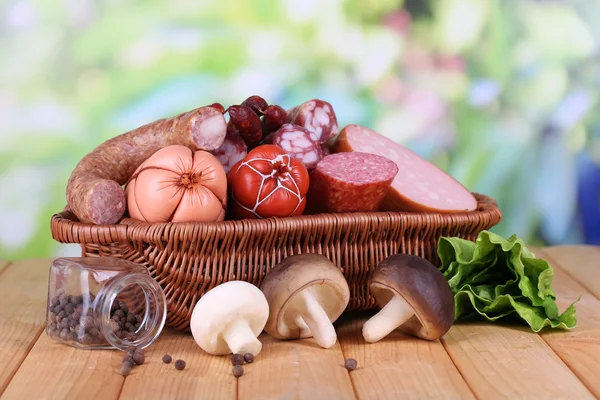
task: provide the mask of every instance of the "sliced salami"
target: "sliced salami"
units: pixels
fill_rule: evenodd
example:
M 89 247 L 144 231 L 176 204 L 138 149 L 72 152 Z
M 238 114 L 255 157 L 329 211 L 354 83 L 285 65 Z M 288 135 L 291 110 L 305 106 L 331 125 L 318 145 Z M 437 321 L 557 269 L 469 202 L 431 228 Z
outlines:
M 416 211 L 449 212 L 471 211 L 477 209 L 477 202 L 472 193 L 451 176 L 433 164 L 401 145 L 368 128 L 357 125 L 348 125 L 340 133 L 335 145 L 334 152 L 364 152 L 383 156 L 395 162 L 401 171 L 393 181 L 390 189 L 381 206 L 381 210 L 394 211 Z
M 336 115 L 331 104 L 325 101 L 317 99 L 313 99 L 295 107 L 287 111 L 288 117 L 288 122 L 304 127 L 309 131 L 312 139 L 319 143 L 324 143 L 339 133 Z
M 308 208 L 311 213 L 329 212 L 334 213 L 376 211 L 386 195 L 392 181 L 398 172 L 398 167 L 394 162 L 384 157 L 366 153 L 350 152 L 329 155 L 322 160 L 311 173 L 310 180 L 310 188 L 307 196 Z
M 228 128 L 225 138 L 221 146 L 215 150 L 211 152 L 221 163 L 226 173 L 239 161 L 243 159 L 247 154 L 247 145 L 239 133 L 233 129 Z
M 287 123 L 267 138 L 268 142 L 281 148 L 293 158 L 301 161 L 308 170 L 314 169 L 319 161 L 323 158 L 322 150 L 320 145 L 311 139 L 310 134 L 306 129 L 301 126 Z

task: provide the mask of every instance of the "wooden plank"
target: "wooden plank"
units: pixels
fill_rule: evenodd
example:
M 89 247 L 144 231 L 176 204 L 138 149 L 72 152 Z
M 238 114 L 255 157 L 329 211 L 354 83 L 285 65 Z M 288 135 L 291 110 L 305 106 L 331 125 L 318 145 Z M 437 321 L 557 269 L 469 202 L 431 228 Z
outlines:
M 592 295 L 581 285 L 568 275 L 563 270 L 571 269 L 577 278 L 589 279 L 589 275 L 596 272 L 589 272 L 585 269 L 581 269 L 581 265 L 587 266 L 587 269 L 598 269 L 597 261 L 581 256 L 581 247 L 560 248 L 560 257 L 555 257 L 559 249 L 552 248 L 536 251 L 536 255 L 546 259 L 555 268 L 555 275 L 553 285 L 557 298 L 557 303 L 561 312 L 574 301 L 581 297 L 581 301 L 576 304 L 578 322 L 577 326 L 568 332 L 562 331 L 546 331 L 542 333 L 542 337 L 594 395 L 600 398 L 600 335 L 600 300 Z M 560 262 L 556 262 L 556 258 L 560 258 Z M 590 255 L 589 251 L 582 254 Z
M 547 345 L 538 334 L 531 332 L 527 327 L 497 323 L 476 322 L 478 323 L 456 323 L 442 339 L 443 344 L 470 387 L 478 398 L 486 399 L 507 398 L 524 398 L 581 399 L 594 398 L 585 386 Z
M 45 309 L 47 293 L 48 267 L 51 260 L 40 259 L 34 260 L 17 261 L 4 269 L 0 275 L 0 339 L 0 391 L 0 396 L 43 330 L 45 315 Z
M 338 324 L 338 336 L 345 358 L 355 358 L 359 368 L 349 373 L 358 398 L 363 399 L 459 399 L 471 399 L 473 395 L 440 342 L 420 340 L 395 331 L 379 342 L 367 344 L 362 337 L 362 326 L 367 319 L 364 315 L 356 318 L 346 318 Z
M 0 274 L 2 274 L 3 270 L 5 270 L 10 264 L 10 262 L 6 260 L 0 259 Z
M 146 361 L 144 365 L 134 368 L 132 372 L 126 379 L 120 397 L 124 399 L 188 399 L 195 398 L 218 399 L 236 399 L 237 382 L 231 371 L 232 366 L 229 358 L 225 356 L 213 356 L 201 350 L 195 342 L 190 334 L 175 332 L 170 329 L 165 329 L 159 340 L 145 350 Z M 174 361 L 180 358 L 186 362 L 186 368 L 181 371 L 174 369 Z M 169 364 L 164 364 L 161 357 L 165 354 L 170 354 L 174 360 Z
M 260 338 L 264 348 L 252 364 L 245 364 L 244 369 L 244 374 L 238 381 L 238 399 L 305 399 L 309 400 L 318 399 L 356 399 L 347 370 L 344 366 L 344 358 L 338 341 L 330 350 L 321 348 L 311 339 L 287 341 L 277 340 L 263 333 Z M 231 373 L 231 364 L 228 371 Z
M 600 247 L 594 246 L 555 246 L 543 249 L 543 253 L 549 257 L 576 281 L 582 286 L 599 299 L 600 299 Z
M 119 368 L 124 353 L 114 350 L 82 350 L 57 342 L 43 333 L 9 384 L 2 399 L 31 399 L 48 398 L 57 399 L 70 398 L 93 399 L 117 399 L 124 379 L 119 373 Z

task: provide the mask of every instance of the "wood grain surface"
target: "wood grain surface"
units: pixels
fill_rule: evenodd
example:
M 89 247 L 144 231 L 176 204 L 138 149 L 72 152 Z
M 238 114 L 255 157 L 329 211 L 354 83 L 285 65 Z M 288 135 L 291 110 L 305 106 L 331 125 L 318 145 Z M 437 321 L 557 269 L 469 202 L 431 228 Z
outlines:
M 48 273 L 48 260 L 25 260 L 12 263 L 0 272 L 0 394 L 2 393 L 25 358 L 42 331 L 44 326 Z
M 568 271 L 584 281 L 593 279 L 596 273 L 593 269 L 600 270 L 600 259 L 595 256 L 593 252 L 584 251 L 583 254 L 593 255 L 594 259 L 581 258 L 581 247 L 572 252 L 566 252 L 562 249 L 547 249 L 535 254 L 546 259 L 555 267 L 555 274 L 553 285 L 557 298 L 557 303 L 561 312 L 572 303 L 580 299 L 576 305 L 578 322 L 577 327 L 569 332 L 557 331 L 544 331 L 541 336 L 553 350 L 590 390 L 596 396 L 600 398 L 600 300 L 564 271 Z M 587 287 L 593 287 L 593 282 Z M 580 272 L 572 272 L 576 270 Z
M 252 364 L 244 364 L 244 374 L 240 379 L 233 378 L 230 356 L 210 356 L 197 346 L 191 335 L 165 329 L 159 340 L 146 350 L 146 362 L 125 378 L 118 373 L 123 353 L 115 350 L 79 350 L 56 342 L 43 334 L 49 260 L 26 260 L 9 263 L 0 260 L 0 360 L 0 395 L 2 399 L 73 398 L 108 399 L 324 399 L 516 399 L 575 399 L 600 398 L 600 248 L 585 246 L 563 246 L 536 250 L 537 255 L 547 259 L 555 268 L 554 286 L 560 311 L 581 297 L 577 306 L 578 326 L 571 331 L 545 330 L 539 334 L 531 332 L 526 326 L 478 321 L 456 323 L 440 341 L 426 341 L 395 332 L 377 343 L 367 344 L 362 338 L 361 327 L 374 312 L 347 314 L 335 323 L 339 342 L 331 349 L 321 349 L 311 340 L 281 341 L 262 334 L 263 349 Z M 187 362 L 182 372 L 160 360 L 165 353 Z M 356 358 L 359 367 L 351 372 L 344 368 L 345 358 Z
M 345 358 L 355 358 L 358 363 L 358 368 L 350 373 L 350 377 L 360 399 L 455 399 L 459 398 L 468 399 L 475 398 L 440 342 L 420 340 L 395 331 L 377 343 L 366 343 L 361 332 L 363 323 L 367 320 L 367 313 L 362 313 L 355 319 L 346 318 L 337 326 L 338 336 Z

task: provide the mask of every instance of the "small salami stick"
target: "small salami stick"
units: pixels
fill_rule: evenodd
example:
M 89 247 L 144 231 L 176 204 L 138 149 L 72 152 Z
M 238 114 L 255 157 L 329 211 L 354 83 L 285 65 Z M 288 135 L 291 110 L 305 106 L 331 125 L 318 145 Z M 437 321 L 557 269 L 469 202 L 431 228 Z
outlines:
M 230 116 L 230 119 L 228 123 L 228 129 L 234 129 L 244 140 L 248 147 L 253 147 L 259 144 L 263 133 L 260 119 L 250 107 L 234 105 L 228 108 L 228 112 Z
M 261 97 L 256 95 L 253 95 L 246 99 L 241 105 L 246 106 L 250 108 L 254 111 L 257 116 L 262 116 L 268 107 L 268 103 Z
M 275 105 L 270 105 L 265 111 L 262 122 L 263 126 L 264 137 L 278 130 L 281 126 L 287 122 L 287 113 L 282 107 Z

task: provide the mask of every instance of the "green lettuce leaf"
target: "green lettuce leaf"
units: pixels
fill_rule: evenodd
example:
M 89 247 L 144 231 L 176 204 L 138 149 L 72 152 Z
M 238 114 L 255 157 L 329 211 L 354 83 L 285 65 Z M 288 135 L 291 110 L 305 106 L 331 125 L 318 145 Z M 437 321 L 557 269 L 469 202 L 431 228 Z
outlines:
M 523 241 L 514 235 L 507 239 L 488 231 L 482 231 L 474 242 L 455 237 L 440 237 L 438 244 L 438 254 L 441 260 L 441 271 L 448 281 L 455 298 L 455 320 L 477 313 L 490 321 L 495 321 L 501 318 L 516 318 L 529 324 L 533 331 L 538 332 L 547 326 L 563 329 L 573 329 L 576 325 L 576 300 L 560 315 L 556 302 L 556 296 L 552 286 L 554 271 L 547 261 L 537 258 L 525 245 Z

